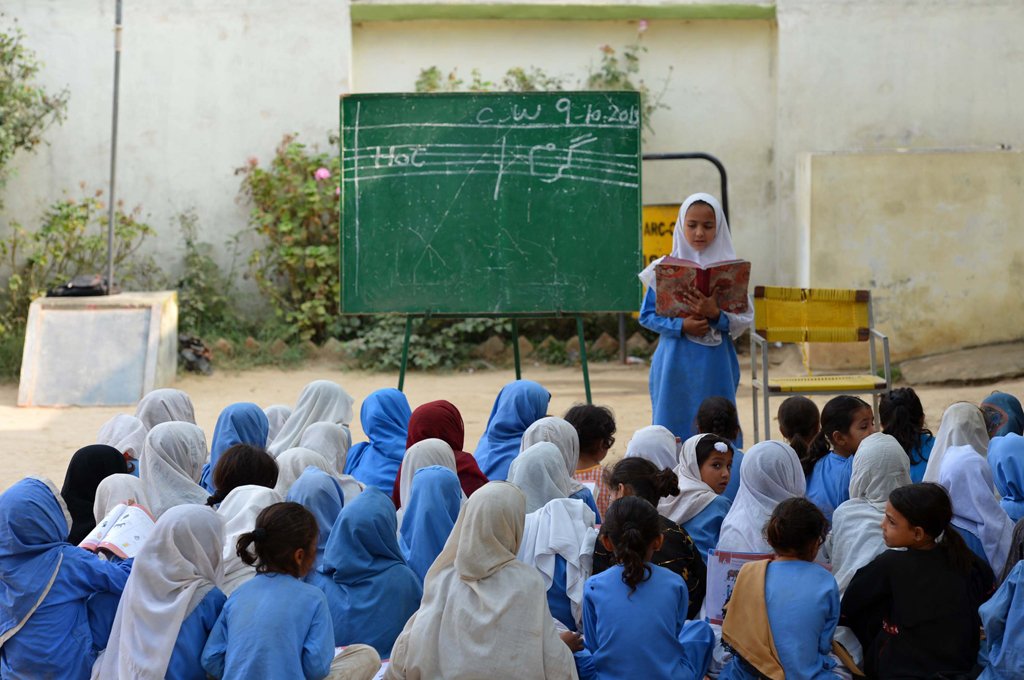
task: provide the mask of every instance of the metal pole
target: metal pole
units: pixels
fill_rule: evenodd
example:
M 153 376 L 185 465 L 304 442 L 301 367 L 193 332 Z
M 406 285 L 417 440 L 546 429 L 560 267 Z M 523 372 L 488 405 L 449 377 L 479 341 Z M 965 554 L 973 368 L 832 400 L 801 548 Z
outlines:
M 589 377 L 588 362 L 586 350 L 586 345 L 584 333 L 583 317 L 578 315 L 576 317 L 578 338 L 579 340 L 581 364 L 582 368 L 587 405 L 592 404 L 591 386 Z
M 409 348 L 412 328 L 413 318 L 411 315 L 407 315 L 406 321 L 403 345 L 399 380 L 397 389 L 403 392 L 407 365 Z
M 618 313 L 618 327 L 619 355 L 620 361 L 623 365 L 627 363 L 626 332 L 626 317 L 625 313 Z
M 122 0 L 116 0 L 114 73 L 111 147 L 107 243 L 108 247 L 106 287 L 108 295 L 112 294 L 114 283 L 114 235 L 116 207 L 115 182 L 116 178 L 116 156 L 118 127 L 120 64 L 122 45 Z
M 521 361 L 519 343 L 519 335 L 517 318 L 513 317 L 512 320 L 512 342 L 514 355 L 515 371 L 516 380 L 521 380 Z
M 714 165 L 718 171 L 720 176 L 720 182 L 721 202 L 726 219 L 729 220 L 729 204 L 727 180 L 727 176 L 724 164 L 716 157 L 710 154 L 699 152 L 689 152 L 687 153 L 649 153 L 642 156 L 642 160 L 675 160 L 698 159 L 706 160 Z

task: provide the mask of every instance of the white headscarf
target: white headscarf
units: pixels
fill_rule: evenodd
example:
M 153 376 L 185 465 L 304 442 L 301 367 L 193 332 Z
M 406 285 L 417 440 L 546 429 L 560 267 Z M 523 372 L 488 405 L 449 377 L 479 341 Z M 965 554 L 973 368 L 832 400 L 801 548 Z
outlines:
M 275 503 L 283 502 L 283 497 L 272 489 L 255 485 L 245 485 L 233 489 L 219 506 L 216 513 L 225 520 L 225 538 L 222 556 L 224 566 L 223 583 L 220 587 L 226 595 L 230 595 L 235 589 L 255 575 L 255 568 L 244 563 L 236 552 L 236 544 L 241 534 L 251 531 L 255 528 L 256 518 L 263 509 Z
M 737 259 L 731 237 L 731 231 L 720 203 L 714 196 L 706 193 L 696 193 L 689 196 L 681 205 L 673 233 L 673 245 L 670 257 L 692 261 L 705 268 L 713 264 Z M 709 204 L 713 208 L 716 218 L 716 237 L 704 251 L 696 251 L 685 239 L 685 218 L 687 210 L 697 201 Z M 753 306 L 748 295 L 748 308 L 746 312 L 738 314 L 722 312 L 728 316 L 730 334 L 734 338 L 738 337 L 753 323 Z M 721 342 L 721 333 L 716 329 L 710 328 L 702 338 L 684 334 L 684 337 L 693 342 L 708 346 L 718 346 Z M 639 277 L 648 289 L 654 289 L 656 280 L 655 268 L 665 258 L 658 258 L 640 272 Z
M 842 503 L 834 512 L 831 532 L 827 539 L 825 549 L 831 560 L 833 572 L 842 595 L 857 571 L 887 549 L 882 533 L 881 524 L 889 495 L 895 489 L 912 483 L 909 471 L 909 458 L 897 440 L 888 434 L 873 433 L 861 442 L 853 459 L 851 481 L 849 487 L 850 499 Z
M 149 510 L 157 518 L 171 507 L 188 503 L 204 504 L 209 494 L 199 483 L 208 449 L 203 431 L 194 424 L 182 422 L 166 422 L 157 425 L 150 430 L 145 441 L 144 454 L 141 460 L 140 478 L 146 498 L 150 504 Z
M 96 443 L 111 446 L 123 454 L 127 454 L 137 461 L 141 457 L 144 447 L 145 438 L 148 430 L 141 420 L 133 416 L 125 414 L 119 414 L 105 423 L 99 431 Z
M 266 446 L 270 445 L 280 432 L 283 426 L 289 417 L 292 411 L 290 407 L 286 405 L 279 404 L 271 405 L 263 410 L 268 419 L 268 436 Z
M 158 520 L 151 535 L 136 557 L 118 606 L 106 651 L 98 663 L 93 675 L 102 679 L 160 680 L 164 678 L 182 624 L 209 591 L 223 580 L 224 521 L 210 507 L 180 506 L 171 509 Z
M 954 516 L 952 522 L 954 526 L 969 531 L 979 538 L 984 548 L 990 566 L 995 570 L 1002 569 L 1010 549 L 1014 525 L 993 494 L 993 477 L 988 463 L 971 446 L 953 446 L 946 451 L 945 460 L 940 471 L 939 483 L 948 490 L 952 503 Z
M 948 450 L 953 447 L 968 446 L 983 457 L 986 457 L 989 439 L 984 417 L 979 407 L 967 402 L 957 402 L 948 407 L 944 413 L 929 458 L 923 478 L 924 482 L 935 482 L 939 481 L 942 464 Z
M 315 467 L 336 478 L 338 476 L 327 459 L 319 453 L 306 448 L 296 447 L 283 452 L 277 459 L 278 475 L 275 489 L 282 497 L 286 497 L 291 487 L 307 467 Z
M 717 549 L 723 551 L 757 553 L 771 553 L 772 549 L 763 537 L 763 528 L 777 505 L 788 498 L 805 496 L 806 480 L 798 456 L 788 444 L 772 440 L 757 443 L 745 453 L 740 473 L 741 477 L 740 486 L 731 507 L 722 524 Z
M 527 513 L 533 512 L 542 508 L 551 500 L 559 498 L 567 498 L 571 495 L 569 481 L 562 456 L 557 446 L 549 442 L 540 442 L 530 447 L 516 458 L 517 465 L 510 468 L 510 481 L 520 488 L 525 493 Z
M 321 454 L 329 463 L 333 463 L 335 470 L 333 475 L 341 483 L 345 504 L 351 502 L 365 489 L 365 485 L 349 475 L 343 474 L 347 459 L 347 455 L 352 443 L 351 433 L 347 425 L 324 422 L 311 424 L 303 433 L 298 447 L 311 450 Z
M 152 430 L 154 426 L 166 422 L 183 422 L 195 424 L 195 417 L 193 405 L 188 394 L 180 390 L 169 388 L 162 388 L 151 391 L 142 398 L 138 404 L 135 416 L 139 419 L 148 430 Z
M 121 473 L 108 476 L 101 481 L 97 488 L 93 509 L 97 524 L 117 505 L 131 500 L 136 504 L 150 510 L 141 480 L 133 475 Z
M 398 523 L 400 529 L 404 512 L 410 502 L 414 477 L 416 472 L 423 468 L 431 466 L 442 466 L 457 474 L 457 466 L 453 449 L 448 443 L 440 439 L 430 438 L 419 441 L 408 448 L 403 459 L 399 481 L 399 497 L 401 505 L 398 511 Z M 463 500 L 466 498 L 463 492 Z
M 515 559 L 524 533 L 525 511 L 524 496 L 513 484 L 494 481 L 478 489 L 463 506 L 444 548 L 427 573 L 421 607 L 408 621 L 394 646 L 385 678 L 487 678 L 491 680 L 518 680 L 522 678 L 578 678 L 573 657 L 567 646 L 558 638 L 548 607 L 543 582 L 536 570 Z
M 645 459 L 653 463 L 660 469 L 674 469 L 679 463 L 682 444 L 671 431 L 659 424 L 642 428 L 636 431 L 627 446 L 624 458 L 637 457 Z
M 318 380 L 310 383 L 301 392 L 297 404 L 278 434 L 268 447 L 268 451 L 276 457 L 291 448 L 298 446 L 305 429 L 315 422 L 327 422 L 349 426 L 354 417 L 353 405 L 354 401 L 342 387 L 331 381 L 325 380 Z
M 568 421 L 557 417 L 545 417 L 536 421 L 527 428 L 521 440 L 520 453 L 524 452 L 535 444 L 542 442 L 550 442 L 556 446 L 564 459 L 569 479 L 569 496 L 585 488 L 574 477 L 578 463 L 580 446 L 578 432 Z M 511 463 L 508 479 L 511 480 L 516 466 L 516 458 Z
M 566 593 L 570 601 L 570 607 L 578 630 L 582 630 L 582 603 L 585 580 L 592 574 L 593 552 L 597 537 L 595 513 L 581 500 L 564 498 L 552 500 L 539 510 L 526 515 L 523 539 L 517 556 L 520 561 L 537 569 L 543 578 L 546 589 L 552 585 L 555 571 L 556 556 L 561 556 L 566 562 Z
M 702 480 L 697 457 L 697 444 L 707 434 L 697 434 L 687 439 L 684 443 L 679 463 L 675 468 L 680 493 L 676 496 L 668 496 L 661 499 L 658 505 L 658 513 L 679 524 L 689 521 L 714 501 L 718 494 Z

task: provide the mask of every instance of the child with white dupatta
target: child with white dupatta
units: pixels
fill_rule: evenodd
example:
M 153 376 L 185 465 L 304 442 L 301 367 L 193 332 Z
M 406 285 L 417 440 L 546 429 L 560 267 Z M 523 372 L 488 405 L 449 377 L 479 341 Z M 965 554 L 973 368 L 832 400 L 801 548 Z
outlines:
M 427 573 L 421 607 L 407 623 L 394 646 L 385 678 L 389 680 L 461 679 L 518 680 L 525 678 L 574 679 L 578 678 L 572 653 L 556 632 L 544 595 L 544 584 L 536 570 L 515 559 L 523 536 L 525 520 L 525 495 L 512 484 L 492 481 L 475 492 L 463 506 L 458 520 L 441 554 Z

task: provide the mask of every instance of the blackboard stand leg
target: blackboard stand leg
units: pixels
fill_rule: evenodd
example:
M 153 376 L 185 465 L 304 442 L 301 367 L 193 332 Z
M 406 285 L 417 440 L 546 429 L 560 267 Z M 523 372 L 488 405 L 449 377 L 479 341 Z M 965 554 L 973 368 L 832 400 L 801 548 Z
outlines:
M 511 321 L 512 327 L 512 342 L 514 355 L 515 371 L 516 380 L 521 380 L 521 364 L 519 342 L 519 332 L 517 319 L 513 318 Z
M 584 334 L 584 329 L 582 316 L 576 316 L 580 352 L 580 356 L 584 382 L 587 405 L 592 404 L 592 400 L 586 349 L 586 344 Z
M 619 353 L 620 363 L 625 364 L 627 363 L 626 332 L 626 317 L 625 313 L 618 313 L 618 327 Z
M 403 392 L 405 378 L 411 334 L 412 326 L 412 316 L 407 316 L 406 321 L 401 363 L 399 380 L 397 389 Z

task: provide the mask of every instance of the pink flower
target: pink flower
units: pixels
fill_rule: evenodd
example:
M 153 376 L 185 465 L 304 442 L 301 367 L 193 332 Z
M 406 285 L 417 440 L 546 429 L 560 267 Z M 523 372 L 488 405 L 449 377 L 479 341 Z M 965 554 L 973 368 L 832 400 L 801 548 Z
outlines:
M 258 164 L 258 158 L 254 156 L 250 156 L 247 160 L 247 162 L 249 166 L 255 168 Z
M 638 23 L 638 33 L 643 33 L 647 30 L 649 25 L 647 19 L 641 19 Z
M 331 175 L 330 171 L 324 167 L 319 167 L 315 172 L 315 179 L 318 181 L 329 179 Z
M 335 191 L 335 197 L 340 196 L 340 187 L 337 187 Z

